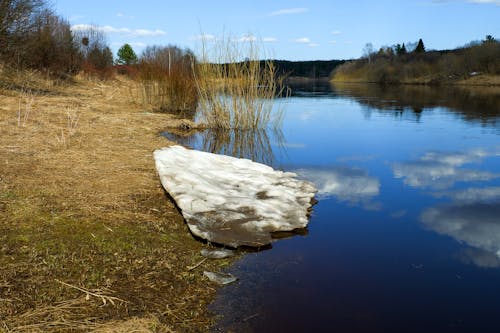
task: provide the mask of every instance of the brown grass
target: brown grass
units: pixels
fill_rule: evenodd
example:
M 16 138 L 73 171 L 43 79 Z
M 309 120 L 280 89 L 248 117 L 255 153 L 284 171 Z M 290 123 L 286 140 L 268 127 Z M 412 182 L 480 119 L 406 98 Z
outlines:
M 40 87 L 36 80 L 20 80 L 23 84 L 2 84 L 0 113 L 0 267 L 0 332 L 141 332 L 206 331 L 212 321 L 205 308 L 215 291 L 200 273 L 202 269 L 216 269 L 229 261 L 206 262 L 194 271 L 187 269 L 202 260 L 199 254 L 202 244 L 194 240 L 185 227 L 183 219 L 164 193 L 157 176 L 152 155 L 153 150 L 171 144 L 157 134 L 166 126 L 174 126 L 179 120 L 170 115 L 144 112 L 136 101 L 138 94 L 127 79 L 121 77 L 106 83 L 76 78 L 74 84 Z

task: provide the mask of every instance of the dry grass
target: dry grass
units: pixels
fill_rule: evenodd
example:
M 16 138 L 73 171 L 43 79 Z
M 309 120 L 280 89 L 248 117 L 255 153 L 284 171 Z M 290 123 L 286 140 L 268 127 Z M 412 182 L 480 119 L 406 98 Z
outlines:
M 262 67 L 260 60 L 263 55 L 261 47 L 252 41 L 243 43 L 235 41 L 230 37 L 211 44 L 205 41 L 202 46 L 201 55 L 196 77 L 196 82 L 199 98 L 200 121 L 210 128 L 229 129 L 265 129 L 269 124 L 277 126 L 281 122 L 282 114 L 279 110 L 273 113 L 274 98 L 281 93 L 283 79 L 278 76 L 273 61 L 267 61 Z
M 35 80 L 20 80 L 19 84 L 2 77 L 4 84 L 1 92 L 0 122 L 0 257 L 0 332 L 135 332 L 206 331 L 212 322 L 205 308 L 215 292 L 199 271 L 203 269 L 215 269 L 230 262 L 205 262 L 199 269 L 187 270 L 202 259 L 199 253 L 202 245 L 189 234 L 179 213 L 165 195 L 157 176 L 152 155 L 152 150 L 171 144 L 157 134 L 165 127 L 175 125 L 179 120 L 168 114 L 145 113 L 135 99 L 138 93 L 127 79 L 121 78 L 103 83 L 76 78 L 74 83 L 40 88 Z

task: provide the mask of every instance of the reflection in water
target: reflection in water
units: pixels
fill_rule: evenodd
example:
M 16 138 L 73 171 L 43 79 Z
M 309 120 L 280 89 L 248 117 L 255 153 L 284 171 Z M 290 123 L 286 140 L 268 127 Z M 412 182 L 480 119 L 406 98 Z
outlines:
M 500 174 L 493 174 L 493 173 L 469 169 L 459 168 L 465 164 L 476 162 L 480 162 L 482 158 L 498 155 L 498 152 L 488 152 L 479 150 L 462 153 L 442 153 L 434 152 L 426 154 L 418 160 L 393 164 L 393 170 L 395 178 L 403 178 L 405 184 L 414 187 L 422 188 L 443 189 L 449 188 L 458 182 L 477 181 L 486 181 L 500 177 Z
M 202 150 L 218 154 L 229 155 L 234 157 L 250 159 L 254 161 L 269 165 L 273 165 L 275 160 L 273 149 L 268 134 L 267 130 L 207 130 L 202 133 L 202 141 L 201 148 Z M 282 142 L 283 136 L 280 131 L 275 131 L 274 136 L 278 142 Z M 278 147 L 282 148 L 282 145 Z
M 467 262 L 475 263 L 482 267 L 496 267 L 500 253 L 500 187 L 490 186 L 480 188 L 472 187 L 431 193 L 433 197 L 450 199 L 451 203 L 441 204 L 424 210 L 420 218 L 426 227 L 438 233 L 450 236 L 478 249 L 464 253 Z M 435 190 L 443 190 L 451 188 L 458 182 L 486 181 L 500 178 L 500 174 L 471 169 L 464 169 L 464 165 L 472 163 L 480 164 L 485 158 L 500 155 L 498 149 L 489 151 L 477 149 L 468 152 L 458 153 L 444 153 L 432 152 L 424 155 L 416 161 L 393 164 L 393 170 L 395 178 L 403 178 L 406 185 L 418 188 L 429 188 Z M 492 260 L 492 256 L 498 257 Z
M 336 167 L 327 169 L 299 169 L 295 171 L 299 176 L 314 183 L 318 191 L 317 198 L 321 199 L 325 199 L 332 196 L 337 198 L 340 201 L 344 201 L 353 204 L 362 204 L 365 208 L 374 209 L 378 208 L 378 205 L 369 201 L 380 194 L 380 182 L 377 178 L 369 176 L 366 171 L 358 168 L 342 167 Z
M 164 132 L 162 135 L 175 142 L 192 148 L 217 154 L 221 154 L 241 158 L 245 158 L 257 162 L 272 166 L 275 164 L 276 154 L 285 154 L 285 146 L 282 132 L 278 128 L 270 132 L 266 130 L 240 130 L 208 129 L 206 130 L 185 136 L 168 132 Z
M 422 222 L 429 228 L 441 234 L 449 235 L 459 241 L 463 241 L 470 245 L 495 254 L 500 257 L 500 191 L 498 191 L 498 196 L 492 197 L 489 192 L 486 200 L 482 201 L 480 195 L 476 199 L 468 202 L 463 201 L 455 202 L 426 209 L 421 216 Z M 481 192 L 479 188 L 475 193 Z
M 447 107 L 451 111 L 459 113 L 467 120 L 478 120 L 484 124 L 492 125 L 496 124 L 500 115 L 500 87 L 477 87 L 471 86 L 465 87 L 445 87 L 410 85 L 402 85 L 392 86 L 373 84 L 342 84 L 336 83 L 331 86 L 335 94 L 355 98 L 360 104 L 368 106 L 365 112 L 371 113 L 374 108 L 379 111 L 388 111 L 398 117 L 414 117 L 418 122 L 424 109 L 439 107 Z
M 483 268 L 493 268 L 500 267 L 500 257 L 490 252 L 479 249 L 473 248 L 467 248 L 461 254 L 460 258 L 463 262 L 468 264 L 470 263 Z

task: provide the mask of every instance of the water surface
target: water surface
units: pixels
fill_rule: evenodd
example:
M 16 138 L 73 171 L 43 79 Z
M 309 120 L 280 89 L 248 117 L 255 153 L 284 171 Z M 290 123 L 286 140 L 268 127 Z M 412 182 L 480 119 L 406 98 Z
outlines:
M 316 183 L 319 192 L 307 233 L 275 242 L 270 250 L 247 254 L 227 271 L 240 278 L 238 283 L 222 288 L 210 309 L 220 316 L 215 330 L 245 332 L 496 332 L 500 326 L 500 118 L 500 95 L 494 91 L 417 87 L 339 86 L 328 92 L 309 94 L 303 92 L 285 101 L 286 113 L 282 133 L 202 133 L 188 142 L 199 149 L 251 158 L 300 175 Z

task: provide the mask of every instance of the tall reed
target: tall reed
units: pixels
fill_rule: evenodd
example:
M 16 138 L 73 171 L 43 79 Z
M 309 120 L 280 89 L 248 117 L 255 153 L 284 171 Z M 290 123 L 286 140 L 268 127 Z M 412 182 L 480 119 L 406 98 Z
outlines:
M 278 74 L 272 61 L 260 61 L 262 50 L 250 37 L 249 41 L 241 42 L 227 37 L 213 42 L 203 39 L 200 61 L 197 67 L 195 78 L 199 101 L 199 120 L 206 126 L 211 128 L 238 129 L 255 129 L 264 128 L 270 125 L 277 126 L 281 120 L 282 110 L 273 110 L 274 98 L 282 92 L 282 79 Z

